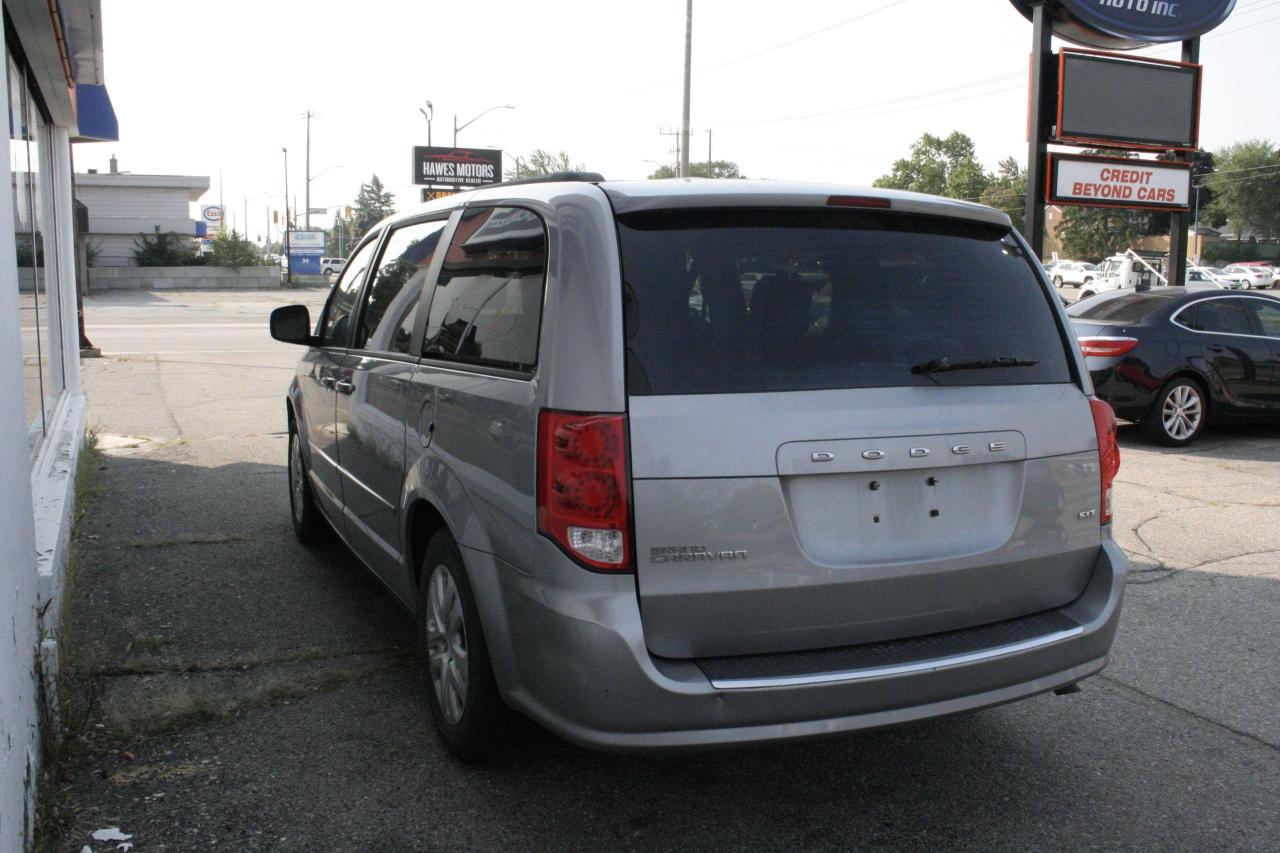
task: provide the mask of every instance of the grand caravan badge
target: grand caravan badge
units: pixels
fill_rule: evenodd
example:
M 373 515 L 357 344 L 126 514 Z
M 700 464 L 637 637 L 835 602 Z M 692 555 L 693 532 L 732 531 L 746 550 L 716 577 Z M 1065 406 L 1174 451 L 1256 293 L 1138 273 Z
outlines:
M 748 555 L 746 550 L 727 550 L 711 551 L 705 546 L 667 546 L 650 548 L 650 563 L 711 561 L 745 560 Z

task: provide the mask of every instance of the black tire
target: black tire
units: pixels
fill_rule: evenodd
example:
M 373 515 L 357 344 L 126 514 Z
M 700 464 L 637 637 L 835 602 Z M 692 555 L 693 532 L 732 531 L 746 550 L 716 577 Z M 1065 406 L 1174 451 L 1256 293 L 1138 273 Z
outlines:
M 469 583 L 458 547 L 447 530 L 441 530 L 432 537 L 426 548 L 420 574 L 417 614 L 418 639 L 423 658 L 423 674 L 431 716 L 442 743 L 453 756 L 464 763 L 481 763 L 501 758 L 509 748 L 516 715 L 504 702 L 497 687 L 472 590 Z M 450 585 L 461 611 L 460 643 L 449 637 L 459 612 L 454 610 L 447 588 L 441 596 L 441 587 Z M 449 687 L 448 666 L 454 666 L 453 683 L 457 685 L 457 649 L 463 650 L 461 671 L 462 697 L 458 697 L 456 687 Z M 441 572 L 447 577 L 447 583 L 438 577 Z M 438 667 L 440 671 L 438 678 L 432 671 Z
M 1197 381 L 1189 377 L 1175 377 L 1161 389 L 1148 415 L 1140 424 L 1144 432 L 1155 443 L 1170 447 L 1182 447 L 1188 445 L 1200 435 L 1208 419 L 1208 398 L 1203 386 Z M 1184 419 L 1180 420 L 1175 416 L 1180 409 Z M 1188 425 L 1186 418 L 1193 422 Z
M 1052 278 L 1052 283 L 1059 289 L 1063 287 L 1064 283 L 1062 276 L 1056 276 Z
M 295 424 L 291 422 L 289 429 L 289 457 L 287 465 L 289 484 L 291 519 L 297 537 L 305 545 L 313 545 L 322 542 L 328 533 L 327 524 L 316 501 L 306 474 L 305 461 L 301 452 L 301 443 Z
M 1095 295 L 1092 291 L 1083 291 L 1077 296 L 1077 301 L 1083 300 Z

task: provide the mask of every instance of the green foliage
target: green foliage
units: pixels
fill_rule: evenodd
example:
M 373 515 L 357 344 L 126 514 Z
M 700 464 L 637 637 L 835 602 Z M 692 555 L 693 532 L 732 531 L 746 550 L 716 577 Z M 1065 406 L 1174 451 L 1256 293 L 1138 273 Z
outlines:
M 326 232 L 326 254 L 333 257 L 344 257 L 351 251 L 357 239 L 354 214 L 350 217 L 344 217 L 341 210 L 335 217 L 333 226 Z
M 709 163 L 705 161 L 690 161 L 690 172 L 692 177 L 724 179 L 737 179 L 744 178 L 735 162 L 723 160 L 714 160 Z M 663 165 L 649 175 L 649 179 L 660 179 L 677 177 L 678 168 L 674 165 Z
M 926 133 L 912 145 L 909 158 L 896 160 L 889 174 L 876 180 L 873 186 L 913 191 L 963 199 L 978 200 L 987 189 L 992 179 L 977 160 L 973 141 L 966 134 L 956 131 L 945 138 Z
M 980 199 L 982 203 L 1006 212 L 1016 225 L 1021 226 L 1025 216 L 1027 185 L 1027 174 L 1016 159 L 1011 156 L 1000 161 L 996 172 L 988 176 L 987 188 L 981 193 Z
M 1205 243 L 1203 253 L 1206 264 L 1213 266 L 1224 266 L 1240 261 L 1269 260 L 1280 264 L 1280 253 L 1275 244 L 1260 246 L 1255 237 L 1245 241 L 1225 240 L 1217 240 Z
M 506 178 L 512 180 L 537 177 L 568 171 L 585 171 L 585 165 L 580 162 L 573 162 L 565 150 L 555 153 L 542 149 L 537 149 L 525 157 L 516 157 L 515 169 Z
M 1204 179 L 1215 196 L 1207 207 L 1202 198 L 1202 208 L 1206 210 L 1209 223 L 1229 224 L 1238 234 L 1246 230 L 1265 238 L 1280 236 L 1280 151 L 1268 140 L 1255 139 L 1232 144 L 1213 154 L 1219 172 Z
M 259 248 L 246 238 L 241 236 L 235 229 L 229 232 L 221 231 L 213 239 L 213 251 L 208 260 L 208 264 L 212 266 L 226 267 L 237 270 L 242 267 L 259 265 L 264 262 Z
M 194 248 L 190 237 L 171 232 L 160 232 L 157 226 L 153 235 L 140 234 L 134 241 L 133 257 L 139 267 L 159 267 L 188 265 L 194 256 Z
M 374 174 L 369 182 L 362 184 L 353 205 L 354 232 L 357 240 L 365 234 L 379 221 L 395 212 L 394 195 L 386 189 L 378 176 Z

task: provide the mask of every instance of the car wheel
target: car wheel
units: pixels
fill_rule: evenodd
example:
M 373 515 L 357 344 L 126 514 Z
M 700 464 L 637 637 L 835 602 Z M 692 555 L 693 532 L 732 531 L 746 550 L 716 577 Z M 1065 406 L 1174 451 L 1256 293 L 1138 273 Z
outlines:
M 288 470 L 291 518 L 296 535 L 304 544 L 317 544 L 327 532 L 325 521 L 316 502 L 307 476 L 301 448 L 301 441 L 295 425 L 291 424 L 289 429 Z
M 1092 281 L 1092 277 L 1085 277 L 1083 282 L 1083 286 L 1085 286 L 1089 285 Z
M 1201 433 L 1207 418 L 1207 405 L 1203 389 L 1199 383 L 1189 378 L 1180 377 L 1174 379 L 1161 390 L 1149 415 L 1142 423 L 1143 429 L 1152 440 L 1164 446 L 1179 447 L 1187 445 Z
M 1064 283 L 1062 276 L 1056 276 L 1052 278 L 1052 283 L 1058 288 L 1062 288 Z
M 1077 301 L 1083 300 L 1095 295 L 1092 291 L 1087 291 L 1087 290 L 1080 293 Z
M 440 530 L 429 541 L 421 568 L 417 614 L 419 641 L 425 657 L 425 678 L 429 707 L 437 732 L 447 750 L 462 762 L 475 763 L 500 757 L 509 745 L 515 715 L 501 697 L 496 684 L 473 595 L 457 545 L 447 530 Z

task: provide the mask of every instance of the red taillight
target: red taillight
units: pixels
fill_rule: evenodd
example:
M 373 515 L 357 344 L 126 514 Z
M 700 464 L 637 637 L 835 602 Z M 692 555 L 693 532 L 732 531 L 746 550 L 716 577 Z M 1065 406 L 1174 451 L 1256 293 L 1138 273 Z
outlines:
M 556 542 L 578 561 L 592 568 L 615 571 L 629 571 L 632 565 L 629 526 L 629 483 L 626 447 L 626 424 L 624 415 L 597 415 L 542 410 L 538 421 L 537 516 L 538 531 Z
M 883 209 L 891 209 L 891 202 L 888 198 L 835 195 L 828 198 L 827 205 L 832 206 Z
M 1109 357 L 1115 357 L 1125 354 L 1137 347 L 1139 343 L 1137 339 L 1129 337 L 1082 337 L 1078 339 L 1082 354 L 1086 356 Z
M 1099 509 L 1100 523 L 1109 523 L 1112 519 L 1112 488 L 1114 479 L 1120 467 L 1120 455 L 1117 440 L 1117 427 L 1114 412 L 1109 404 L 1099 399 L 1091 399 L 1090 402 L 1098 447 L 1100 466 L 1100 505 Z

